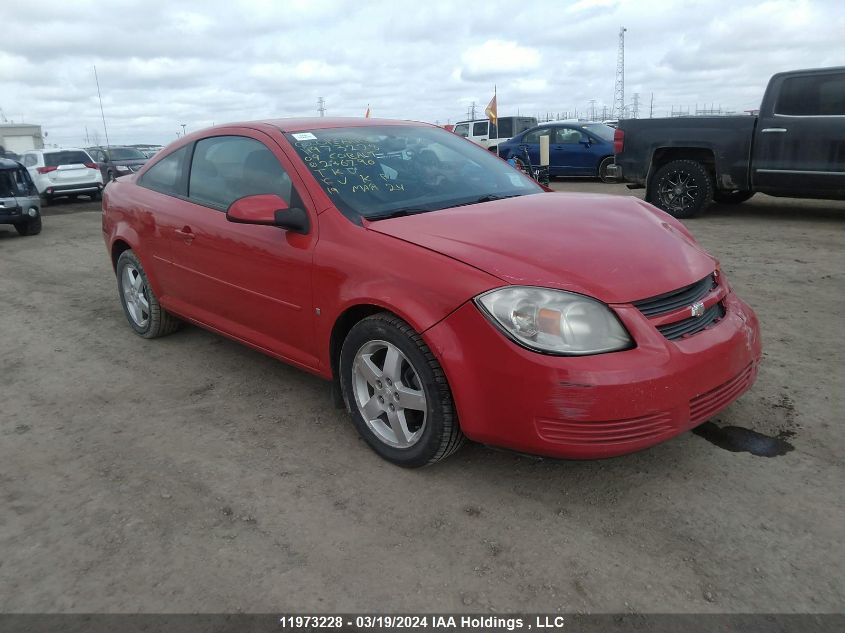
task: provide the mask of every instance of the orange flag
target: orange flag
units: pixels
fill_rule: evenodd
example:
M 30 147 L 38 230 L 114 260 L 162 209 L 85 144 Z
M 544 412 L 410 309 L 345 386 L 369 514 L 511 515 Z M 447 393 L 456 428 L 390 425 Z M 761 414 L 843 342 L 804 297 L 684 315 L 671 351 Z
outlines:
M 485 110 L 485 113 L 489 120 L 495 125 L 497 124 L 497 99 L 496 94 L 494 88 L 494 95 Z

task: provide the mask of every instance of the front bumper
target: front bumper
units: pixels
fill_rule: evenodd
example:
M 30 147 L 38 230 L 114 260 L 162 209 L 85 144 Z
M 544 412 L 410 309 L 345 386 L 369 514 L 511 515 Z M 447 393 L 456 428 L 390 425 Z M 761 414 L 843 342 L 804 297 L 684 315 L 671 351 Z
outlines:
M 759 327 L 754 311 L 731 292 L 724 297 L 725 317 L 713 326 L 687 338 L 670 342 L 634 306 L 613 306 L 616 312 L 638 345 L 632 350 L 583 357 L 560 357 L 530 352 L 507 339 L 470 301 L 423 334 L 426 341 L 438 357 L 450 383 L 462 430 L 475 441 L 525 452 L 556 457 L 589 459 L 617 456 L 650 447 L 697 426 L 729 405 L 753 384 L 761 354 Z

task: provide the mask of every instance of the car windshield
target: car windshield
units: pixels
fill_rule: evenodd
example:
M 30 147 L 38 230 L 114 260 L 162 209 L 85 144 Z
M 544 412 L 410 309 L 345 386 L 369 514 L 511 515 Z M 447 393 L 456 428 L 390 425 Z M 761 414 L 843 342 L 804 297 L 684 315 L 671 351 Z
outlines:
M 91 163 L 91 159 L 86 152 L 78 150 L 69 150 L 67 151 L 50 152 L 44 154 L 44 161 L 46 166 L 58 167 L 64 165 Z
M 615 129 L 605 124 L 595 123 L 597 124 L 589 124 L 584 126 L 585 130 L 602 140 L 607 141 L 613 141 Z
M 108 151 L 111 160 L 115 161 L 126 160 L 145 159 L 145 157 L 139 150 L 132 148 L 110 148 Z
M 499 159 L 494 154 L 443 129 L 423 126 L 400 126 L 388 125 L 314 130 L 286 135 L 299 155 L 339 209 L 352 220 L 361 217 L 375 219 L 410 213 L 421 213 L 460 205 L 480 203 L 496 199 L 539 193 L 543 191 L 537 183 Z

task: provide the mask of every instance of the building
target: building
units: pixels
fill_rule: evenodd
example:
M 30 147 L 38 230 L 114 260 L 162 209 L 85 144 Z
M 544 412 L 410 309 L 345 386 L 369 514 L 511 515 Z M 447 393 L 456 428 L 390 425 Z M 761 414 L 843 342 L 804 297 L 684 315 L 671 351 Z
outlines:
M 39 125 L 8 123 L 0 123 L 0 145 L 8 152 L 19 154 L 32 149 L 42 149 L 44 146 L 41 126 Z

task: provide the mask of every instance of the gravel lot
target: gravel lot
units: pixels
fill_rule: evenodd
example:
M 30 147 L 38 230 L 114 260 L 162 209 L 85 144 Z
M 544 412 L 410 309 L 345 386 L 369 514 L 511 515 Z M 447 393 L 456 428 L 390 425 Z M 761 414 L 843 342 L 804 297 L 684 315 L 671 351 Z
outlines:
M 148 342 L 132 334 L 123 316 L 102 238 L 98 205 L 87 202 L 60 203 L 46 209 L 43 234 L 20 239 L 12 227 L 0 225 L 0 364 L 4 392 L 0 412 L 0 611 L 134 612 L 327 611 L 829 612 L 845 610 L 843 467 L 845 263 L 845 204 L 756 197 L 743 205 L 714 207 L 707 216 L 686 223 L 700 241 L 720 258 L 735 289 L 756 309 L 762 321 L 765 357 L 756 386 L 714 421 L 788 439 L 795 449 L 773 459 L 725 450 L 691 433 L 639 454 L 600 462 L 542 460 L 472 445 L 436 467 L 407 472 L 382 461 L 358 439 L 345 414 L 331 407 L 328 384 L 216 335 L 191 327 L 167 338 Z M 624 186 L 573 180 L 554 183 L 556 189 L 631 194 Z

